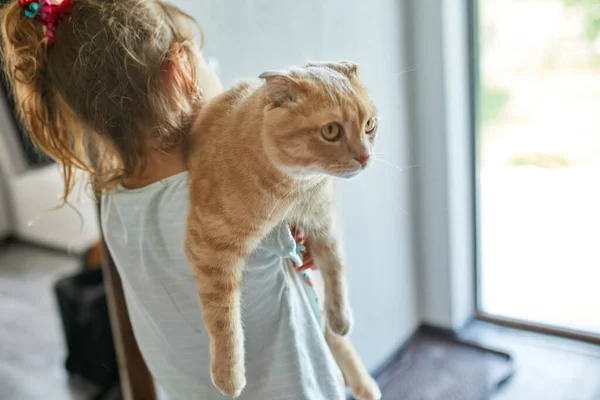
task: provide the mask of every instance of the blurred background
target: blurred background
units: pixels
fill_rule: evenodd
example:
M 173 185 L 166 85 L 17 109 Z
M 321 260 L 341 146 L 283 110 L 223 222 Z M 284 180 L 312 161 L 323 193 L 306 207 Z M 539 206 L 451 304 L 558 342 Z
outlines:
M 600 254 L 597 244 L 600 233 L 600 7 L 598 0 L 340 0 L 274 1 L 177 0 L 173 2 L 199 20 L 205 35 L 205 55 L 227 88 L 239 79 L 258 76 L 263 71 L 316 60 L 353 60 L 361 66 L 361 75 L 382 115 L 374 166 L 355 180 L 340 182 L 339 199 L 355 323 L 351 338 L 388 399 L 497 399 L 600 400 Z M 32 148 L 15 115 L 5 82 L 0 100 L 0 382 L 0 400 L 118 399 L 132 395 L 120 383 L 115 351 L 122 339 L 112 338 L 99 259 L 101 237 L 96 206 L 83 177 L 70 202 L 77 208 L 58 207 L 62 184 L 58 168 Z M 122 384 L 131 377 L 121 369 Z

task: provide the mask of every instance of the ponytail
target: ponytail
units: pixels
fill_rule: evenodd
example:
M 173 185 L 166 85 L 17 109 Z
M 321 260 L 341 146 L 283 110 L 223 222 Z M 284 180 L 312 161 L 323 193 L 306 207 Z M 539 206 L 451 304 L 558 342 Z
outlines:
M 77 125 L 76 120 L 71 114 L 48 77 L 47 37 L 44 33 L 43 27 L 32 19 L 26 17 L 21 6 L 15 0 L 0 10 L 0 26 L 2 38 L 2 61 L 7 80 L 12 87 L 12 91 L 20 118 L 29 132 L 33 143 L 62 166 L 62 173 L 65 184 L 64 201 L 74 186 L 74 167 L 90 172 L 91 168 L 82 158 L 82 153 L 76 154 L 76 149 L 82 150 L 81 135 L 74 134 Z
M 145 171 L 148 142 L 158 143 L 153 148 L 167 152 L 187 134 L 193 117 L 200 104 L 196 68 L 200 50 L 193 38 L 192 29 L 195 21 L 177 8 L 161 0 L 69 0 L 69 11 L 49 36 L 48 27 L 27 16 L 17 0 L 12 0 L 0 10 L 0 26 L 3 68 L 13 92 L 19 115 L 35 144 L 61 166 L 65 184 L 64 201 L 75 185 L 75 168 L 89 173 L 96 196 L 111 189 L 124 178 Z M 164 70 L 174 60 L 186 65 L 175 79 L 165 81 Z

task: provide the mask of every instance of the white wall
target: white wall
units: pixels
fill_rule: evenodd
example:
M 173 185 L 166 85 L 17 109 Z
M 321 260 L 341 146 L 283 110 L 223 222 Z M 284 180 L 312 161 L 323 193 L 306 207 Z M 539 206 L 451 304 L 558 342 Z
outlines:
M 422 318 L 425 323 L 452 329 L 460 329 L 475 313 L 473 217 L 471 162 L 471 131 L 469 111 L 468 44 L 467 2 L 451 0 L 419 0 L 409 2 L 408 13 L 410 23 L 408 28 L 410 48 L 408 52 L 414 71 L 410 85 L 412 125 L 411 129 L 414 133 L 413 148 L 415 163 L 419 165 L 416 175 L 418 184 L 414 193 L 414 200 L 416 217 L 415 231 L 418 247 L 417 257 L 419 290 L 418 301 Z
M 404 58 L 404 2 L 393 0 L 329 0 L 284 1 L 270 0 L 227 2 L 220 0 L 179 0 L 174 2 L 199 20 L 205 31 L 206 55 L 216 57 L 219 61 L 221 77 L 227 87 L 241 77 L 257 76 L 265 70 L 303 63 L 308 59 L 319 60 L 349 59 L 361 64 L 363 77 L 380 109 L 381 126 L 377 152 L 388 162 L 402 167 L 410 164 L 408 151 L 405 98 L 406 62 Z M 357 179 L 340 184 L 340 206 L 344 230 L 351 298 L 356 320 L 353 339 L 369 368 L 375 368 L 415 330 L 419 320 L 416 308 L 413 266 L 410 193 L 410 175 L 382 162 L 376 162 L 372 169 Z

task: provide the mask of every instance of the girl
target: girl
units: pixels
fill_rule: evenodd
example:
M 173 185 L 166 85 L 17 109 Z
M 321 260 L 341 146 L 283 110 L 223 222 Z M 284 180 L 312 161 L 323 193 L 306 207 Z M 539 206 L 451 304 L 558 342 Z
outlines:
M 192 35 L 193 20 L 175 7 L 161 0 L 78 0 L 50 1 L 13 0 L 0 11 L 4 68 L 13 89 L 20 115 L 36 144 L 62 166 L 65 185 L 65 202 L 74 184 L 74 169 L 82 169 L 89 174 L 93 188 L 101 200 L 101 220 L 106 242 L 120 274 L 136 338 L 149 369 L 169 399 L 224 399 L 211 382 L 209 370 L 209 342 L 200 311 L 196 287 L 184 250 L 184 234 L 188 203 L 187 173 L 183 153 L 190 124 L 203 102 L 221 91 L 221 84 L 202 59 Z M 290 272 L 288 259 L 297 259 L 297 248 L 289 228 L 282 226 L 266 239 L 246 263 L 242 295 L 246 353 L 247 384 L 240 399 L 288 399 L 335 400 L 344 398 L 343 379 L 324 339 L 319 313 L 313 302 L 314 294 L 297 273 Z

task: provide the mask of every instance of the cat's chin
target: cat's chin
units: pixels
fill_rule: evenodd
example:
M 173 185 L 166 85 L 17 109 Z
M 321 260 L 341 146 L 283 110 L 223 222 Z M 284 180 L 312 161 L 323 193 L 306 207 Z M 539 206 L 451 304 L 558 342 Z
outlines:
M 360 169 L 357 169 L 359 170 L 354 170 L 350 171 L 338 172 L 331 175 L 338 178 L 346 179 L 350 179 L 353 178 L 357 176 L 364 170 Z

